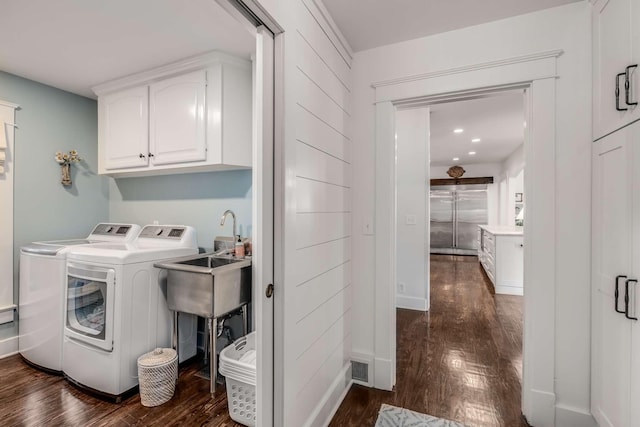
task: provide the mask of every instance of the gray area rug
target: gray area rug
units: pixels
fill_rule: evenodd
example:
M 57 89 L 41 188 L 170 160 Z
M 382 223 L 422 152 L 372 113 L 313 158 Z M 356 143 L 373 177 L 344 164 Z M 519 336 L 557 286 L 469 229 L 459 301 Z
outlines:
M 452 421 L 443 419 L 397 407 L 385 404 L 382 404 L 375 426 L 376 427 L 466 427 L 465 425 Z

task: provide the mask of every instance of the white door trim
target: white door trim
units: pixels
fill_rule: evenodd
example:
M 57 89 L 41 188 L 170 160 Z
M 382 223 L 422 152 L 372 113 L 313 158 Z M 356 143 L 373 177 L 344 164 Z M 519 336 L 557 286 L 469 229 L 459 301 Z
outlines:
M 252 263 L 253 285 L 253 300 L 257 338 L 257 367 L 256 420 L 258 425 L 268 427 L 273 426 L 273 363 L 274 330 L 273 320 L 274 300 L 265 296 L 267 287 L 274 283 L 274 113 L 273 105 L 274 99 L 274 43 L 273 36 L 265 27 L 257 27 L 256 42 L 257 48 L 255 60 L 254 93 L 254 121 L 252 191 L 253 196 L 252 205 L 254 230 L 253 243 L 254 254 Z
M 554 363 L 555 359 L 555 240 L 556 231 L 555 197 L 549 195 L 551 189 L 555 189 L 555 142 L 556 59 L 563 51 L 554 51 L 544 55 L 538 54 L 506 59 L 478 65 L 398 79 L 374 86 L 376 94 L 376 173 L 375 312 L 375 354 L 374 371 L 375 387 L 390 390 L 395 383 L 396 359 L 395 283 L 396 271 L 395 249 L 396 233 L 395 104 L 438 98 L 458 97 L 467 94 L 511 88 L 515 85 L 528 88 L 528 113 L 525 152 L 528 170 L 525 179 L 525 191 L 527 195 L 527 220 L 524 231 L 525 277 L 524 357 L 522 411 L 532 425 L 554 425 L 555 415 Z
M 281 283 L 281 273 L 284 256 L 282 241 L 282 213 L 280 208 L 282 193 L 275 188 L 281 188 L 279 171 L 281 167 L 284 112 L 282 106 L 283 86 L 282 76 L 283 62 L 283 30 L 257 0 L 215 0 L 249 31 L 256 34 L 256 54 L 254 62 L 254 97 L 252 183 L 252 221 L 254 225 L 252 271 L 253 279 L 252 300 L 254 307 L 254 320 L 257 336 L 256 426 L 271 427 L 278 424 L 274 420 L 282 418 L 283 400 L 282 388 L 275 387 L 282 375 L 282 358 L 274 358 L 274 343 L 282 341 L 282 328 L 278 321 L 283 308 L 277 283 Z M 269 285 L 276 287 L 272 297 L 267 297 L 266 292 Z
M 14 303 L 14 232 L 13 228 L 14 216 L 14 171 L 15 125 L 15 112 L 20 106 L 0 99 L 0 129 L 2 141 L 0 152 L 4 155 L 0 164 L 2 166 L 0 176 L 0 200 L 2 200 L 2 208 L 0 212 L 0 232 L 2 236 L 0 243 L 0 324 L 9 323 L 14 321 L 16 305 Z M 15 350 L 13 345 L 2 345 L 0 349 L 0 357 Z

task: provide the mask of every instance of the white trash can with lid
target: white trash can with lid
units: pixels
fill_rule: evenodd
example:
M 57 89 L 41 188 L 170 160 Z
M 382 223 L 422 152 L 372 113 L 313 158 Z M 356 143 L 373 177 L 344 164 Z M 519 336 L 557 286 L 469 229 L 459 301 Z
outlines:
M 148 407 L 158 406 L 170 400 L 175 391 L 175 386 L 178 373 L 178 358 L 177 353 L 174 349 L 164 348 L 156 348 L 156 349 L 139 357 L 137 361 L 138 367 L 139 386 L 142 405 Z
M 251 333 L 238 339 L 232 344 L 226 347 L 220 354 L 220 363 L 219 372 L 225 376 L 227 397 L 230 416 L 235 421 L 246 426 L 255 427 L 256 420 L 256 332 Z

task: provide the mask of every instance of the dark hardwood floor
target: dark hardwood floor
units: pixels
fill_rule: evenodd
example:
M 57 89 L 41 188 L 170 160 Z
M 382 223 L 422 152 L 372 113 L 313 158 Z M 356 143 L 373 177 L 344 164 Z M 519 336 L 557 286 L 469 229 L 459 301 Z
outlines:
M 431 311 L 426 313 L 399 309 L 397 318 L 398 358 L 397 384 L 393 393 L 356 386 L 351 389 L 330 426 L 374 426 L 381 402 L 461 422 L 473 427 L 496 426 L 512 427 L 527 426 L 520 416 L 520 400 L 522 355 L 522 298 L 502 295 L 493 296 L 488 290 L 486 280 L 475 257 L 431 256 Z M 215 399 L 211 399 L 208 390 L 208 381 L 195 376 L 199 365 L 195 363 L 181 370 L 179 383 L 174 397 L 166 404 L 153 408 L 143 407 L 137 394 L 120 404 L 112 404 L 87 395 L 69 384 L 61 377 L 40 372 L 24 363 L 18 355 L 0 361 L 0 426 L 13 426 L 240 426 L 229 418 L 224 387 L 218 386 Z
M 45 373 L 28 366 L 19 355 L 0 360 L 0 425 L 5 426 L 198 426 L 242 427 L 229 418 L 225 387 L 218 384 L 214 400 L 209 395 L 209 381 L 195 376 L 200 366 L 198 360 L 181 369 L 179 381 L 173 398 L 168 402 L 158 407 L 148 408 L 141 405 L 139 393 L 118 404 L 109 403 L 86 394 L 68 383 L 63 377 Z
M 331 422 L 330 426 L 374 426 L 381 403 L 385 403 L 460 422 L 472 427 L 513 427 L 528 426 L 521 416 L 522 343 L 522 297 L 490 294 L 488 280 L 483 273 L 476 257 L 433 255 L 431 259 L 431 310 L 427 313 L 400 309 L 397 313 L 397 381 L 394 391 L 388 392 L 357 386 L 352 388 Z

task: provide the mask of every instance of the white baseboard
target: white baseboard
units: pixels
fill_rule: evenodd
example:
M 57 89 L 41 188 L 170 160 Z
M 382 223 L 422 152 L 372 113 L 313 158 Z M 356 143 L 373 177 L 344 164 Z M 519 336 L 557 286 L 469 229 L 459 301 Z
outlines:
M 368 368 L 368 382 L 364 382 L 353 379 L 353 383 L 361 385 L 368 387 L 374 387 L 374 355 L 370 353 L 366 353 L 354 351 L 352 351 L 351 356 L 351 361 L 359 362 L 367 364 Z
M 18 336 L 14 336 L 0 341 L 0 359 L 14 355 L 18 353 Z
M 546 392 L 541 390 L 531 389 L 530 394 L 531 398 L 529 412 L 524 414 L 526 417 L 529 424 L 536 427 L 555 427 L 555 405 L 556 397 L 554 393 Z
M 392 391 L 393 387 L 392 380 L 392 361 L 388 359 L 374 358 L 374 388 L 390 391 Z
M 307 420 L 305 427 L 321 427 L 328 426 L 351 387 L 353 383 L 351 379 L 351 366 L 350 362 L 343 366 L 328 390 L 324 395 L 312 414 Z
M 498 294 L 513 295 L 517 295 L 522 296 L 523 294 L 523 289 L 522 287 L 510 286 L 504 286 L 500 285 L 502 286 L 495 286 L 495 293 Z
M 555 413 L 555 424 L 559 427 L 597 427 L 597 423 L 591 414 L 583 411 L 577 408 L 569 407 L 562 405 L 557 405 Z
M 409 296 L 396 294 L 396 308 L 407 309 L 421 311 L 427 311 L 428 309 L 427 300 L 424 298 L 413 297 Z

